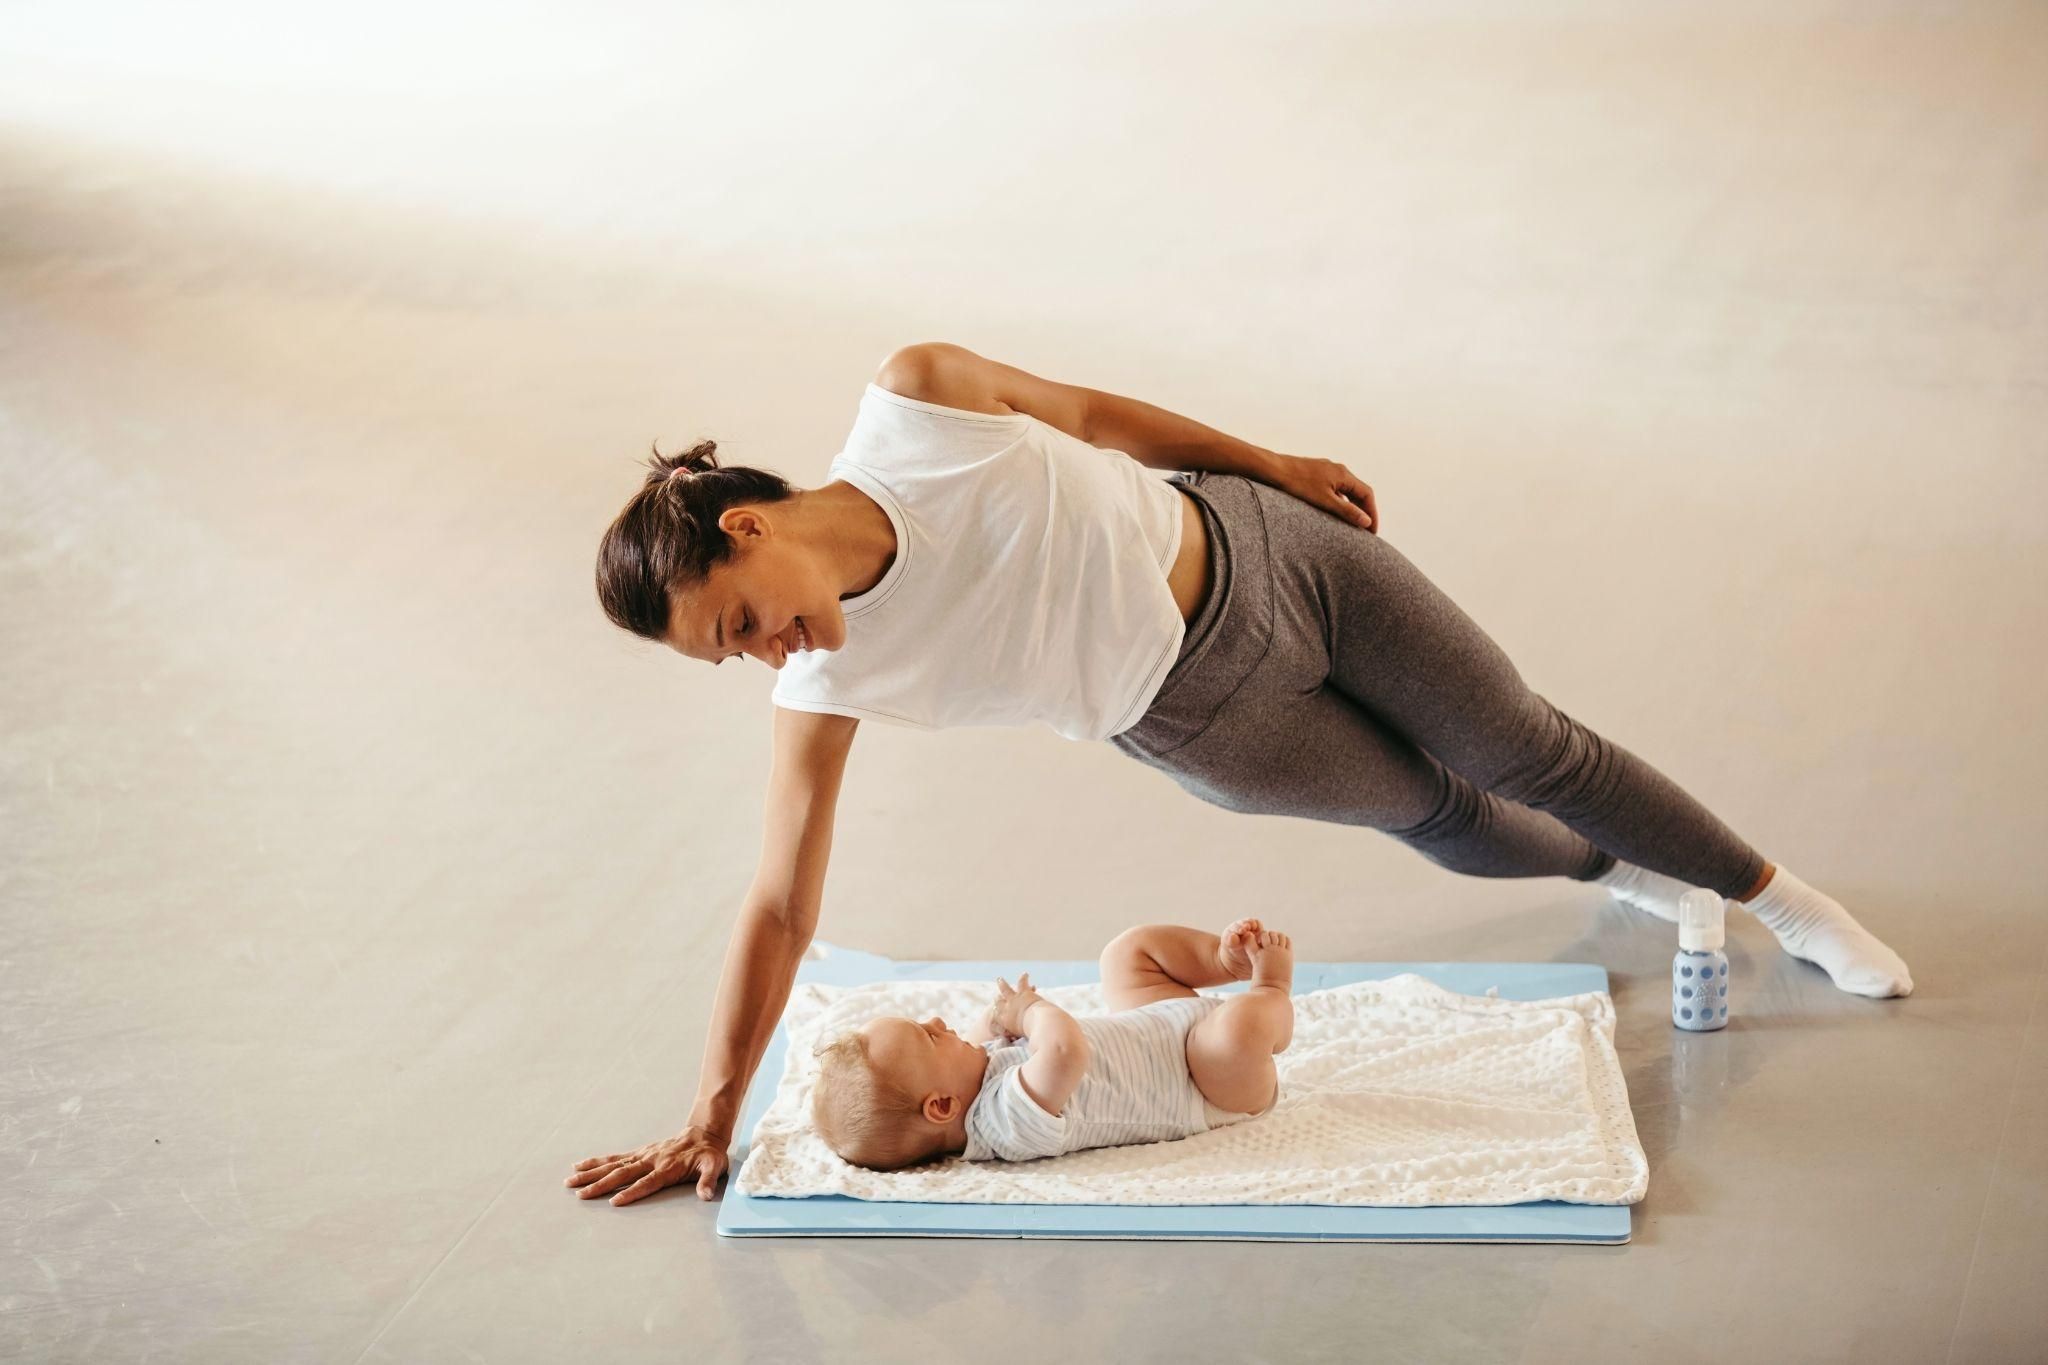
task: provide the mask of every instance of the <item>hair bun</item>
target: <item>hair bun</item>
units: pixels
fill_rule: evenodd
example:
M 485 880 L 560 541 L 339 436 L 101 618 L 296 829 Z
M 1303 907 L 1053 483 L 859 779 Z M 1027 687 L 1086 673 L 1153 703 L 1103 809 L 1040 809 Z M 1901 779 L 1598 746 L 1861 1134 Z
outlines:
M 675 455 L 662 456 L 657 448 L 648 464 L 650 484 L 665 484 L 673 481 L 678 474 L 693 476 L 719 469 L 714 453 L 715 443 L 707 440 Z

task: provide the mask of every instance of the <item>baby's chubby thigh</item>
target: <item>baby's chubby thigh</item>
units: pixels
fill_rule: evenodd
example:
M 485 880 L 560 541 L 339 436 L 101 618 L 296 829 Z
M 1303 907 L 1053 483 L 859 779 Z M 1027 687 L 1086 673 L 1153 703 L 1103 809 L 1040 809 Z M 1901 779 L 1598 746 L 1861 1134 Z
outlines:
M 1276 1042 L 1284 1036 L 1279 1011 L 1287 1011 L 1291 1023 L 1292 1001 L 1283 994 L 1261 990 L 1228 996 L 1188 1030 L 1185 1047 L 1189 1073 L 1199 1091 L 1212 1105 L 1236 1113 L 1261 1114 L 1277 1100 L 1278 1082 L 1274 1055 Z

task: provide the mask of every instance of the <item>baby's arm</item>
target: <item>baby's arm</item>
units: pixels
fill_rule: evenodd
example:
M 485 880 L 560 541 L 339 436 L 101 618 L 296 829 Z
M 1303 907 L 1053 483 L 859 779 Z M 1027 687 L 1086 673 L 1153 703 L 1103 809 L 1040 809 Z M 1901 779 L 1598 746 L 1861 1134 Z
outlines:
M 1028 1096 L 1047 1113 L 1059 1117 L 1087 1071 L 1090 1058 L 1089 1045 L 1077 1021 L 1061 1008 L 1035 996 L 1022 1014 L 1019 1030 L 1031 1044 L 1031 1055 L 1019 1070 L 1019 1078 Z

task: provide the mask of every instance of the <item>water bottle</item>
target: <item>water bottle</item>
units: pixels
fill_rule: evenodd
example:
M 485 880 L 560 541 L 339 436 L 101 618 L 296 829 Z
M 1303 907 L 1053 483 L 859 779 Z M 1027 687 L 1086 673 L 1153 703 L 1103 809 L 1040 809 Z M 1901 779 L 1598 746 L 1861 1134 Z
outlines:
M 1693 888 L 1681 895 L 1679 907 L 1679 950 L 1674 956 L 1672 967 L 1672 1021 L 1676 1027 L 1692 1031 L 1710 1031 L 1725 1027 L 1728 1015 L 1729 963 L 1722 949 L 1725 939 L 1723 898 L 1709 889 Z

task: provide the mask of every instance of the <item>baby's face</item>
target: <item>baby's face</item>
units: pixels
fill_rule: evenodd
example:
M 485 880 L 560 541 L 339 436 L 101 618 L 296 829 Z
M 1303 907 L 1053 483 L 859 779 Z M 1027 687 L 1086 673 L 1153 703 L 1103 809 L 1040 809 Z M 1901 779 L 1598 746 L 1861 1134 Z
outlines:
M 878 1071 L 918 1094 L 950 1094 L 970 1101 L 978 1092 L 989 1060 L 985 1049 L 960 1037 L 937 1015 L 922 1021 L 899 1017 L 883 1017 L 872 1020 L 860 1030 L 867 1036 L 869 1060 Z

